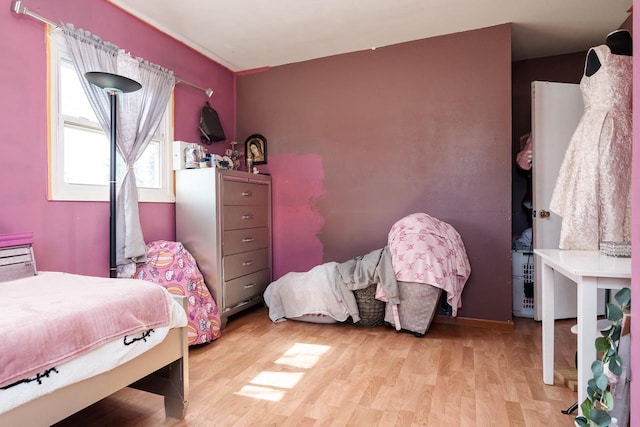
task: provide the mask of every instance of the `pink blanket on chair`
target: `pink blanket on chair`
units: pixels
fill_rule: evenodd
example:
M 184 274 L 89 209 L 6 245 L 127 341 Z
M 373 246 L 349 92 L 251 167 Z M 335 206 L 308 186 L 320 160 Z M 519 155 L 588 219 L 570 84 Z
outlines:
M 49 369 L 95 348 L 105 343 L 134 333 L 168 325 L 170 320 L 169 307 L 169 294 L 163 289 L 152 283 L 133 279 L 112 279 L 59 273 L 45 272 L 32 277 L 0 283 L 0 387 L 7 385 Z
M 457 311 L 461 306 L 461 295 L 471 272 L 471 268 L 462 239 L 454 227 L 447 223 L 423 213 L 417 213 L 406 216 L 393 225 L 388 236 L 388 243 L 397 280 L 402 281 L 428 284 L 442 289 L 447 292 L 447 300 L 452 309 L 452 315 L 457 317 Z

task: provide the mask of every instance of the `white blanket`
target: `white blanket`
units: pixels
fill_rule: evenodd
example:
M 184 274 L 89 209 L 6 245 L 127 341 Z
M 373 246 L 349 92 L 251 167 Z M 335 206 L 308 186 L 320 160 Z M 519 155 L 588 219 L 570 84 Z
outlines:
M 286 318 L 300 317 L 309 314 L 320 314 L 332 317 L 338 321 L 345 321 L 350 315 L 355 323 L 360 320 L 355 297 L 343 282 L 338 270 L 338 263 L 330 262 L 315 267 L 307 272 L 294 272 L 288 273 L 268 286 L 264 294 L 264 300 L 269 309 L 269 317 L 273 322 L 282 321 Z

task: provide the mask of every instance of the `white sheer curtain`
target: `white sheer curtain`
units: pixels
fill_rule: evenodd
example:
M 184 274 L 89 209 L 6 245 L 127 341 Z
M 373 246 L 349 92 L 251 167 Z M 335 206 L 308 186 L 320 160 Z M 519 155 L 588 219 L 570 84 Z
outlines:
M 129 102 L 122 104 L 118 115 L 118 138 L 117 149 L 124 160 L 126 167 L 125 173 L 117 194 L 116 213 L 116 259 L 119 275 L 130 277 L 135 271 L 135 262 L 146 262 L 146 249 L 139 218 L 137 189 L 134 168 L 134 164 L 143 153 L 154 135 L 160 123 L 175 84 L 173 73 L 139 58 L 135 59 L 121 54 L 118 58 L 118 73 L 142 83 L 141 91 L 133 92 L 137 95 L 129 98 Z
M 146 249 L 139 218 L 138 195 L 134 170 L 135 161 L 140 157 L 151 140 L 160 123 L 175 84 L 175 78 L 172 72 L 139 58 L 135 59 L 114 45 L 103 41 L 88 32 L 66 24 L 63 29 L 75 68 L 84 89 L 100 123 L 106 133 L 110 134 L 110 107 L 108 94 L 86 80 L 84 74 L 90 71 L 100 71 L 123 75 L 139 82 L 142 86 L 141 90 L 117 96 L 117 150 L 124 160 L 126 169 L 123 179 L 118 188 L 116 200 L 116 262 L 119 276 L 130 276 L 135 269 L 135 262 L 146 262 Z
M 74 29 L 73 24 L 66 24 L 62 27 L 74 66 L 82 86 L 102 128 L 108 134 L 110 130 L 110 105 L 108 96 L 103 90 L 88 82 L 84 75 L 87 71 L 102 71 L 117 74 L 118 56 L 121 50 L 115 45 L 105 42 L 88 32 L 81 29 Z

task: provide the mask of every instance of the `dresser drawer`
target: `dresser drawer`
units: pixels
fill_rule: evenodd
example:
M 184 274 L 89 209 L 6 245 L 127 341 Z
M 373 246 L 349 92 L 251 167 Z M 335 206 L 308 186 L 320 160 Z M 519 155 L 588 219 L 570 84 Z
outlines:
M 223 238 L 223 253 L 225 257 L 230 255 L 269 247 L 269 229 L 266 227 L 257 228 L 234 230 L 224 231 Z
M 223 205 L 259 205 L 268 206 L 268 186 L 260 184 L 245 182 L 226 180 L 224 182 L 223 201 Z
M 244 252 L 224 257 L 223 263 L 224 269 L 224 279 L 225 281 L 249 274 L 257 271 L 269 268 L 269 253 L 267 248 L 254 251 Z
M 247 228 L 266 227 L 268 224 L 268 213 L 267 206 L 253 205 L 245 206 L 239 205 L 223 206 L 223 224 L 224 230 L 242 229 Z
M 224 281 L 223 293 L 224 309 L 231 307 L 239 303 L 249 299 L 255 296 L 261 296 L 264 291 L 270 282 L 270 270 L 266 269 L 244 276 L 228 281 Z

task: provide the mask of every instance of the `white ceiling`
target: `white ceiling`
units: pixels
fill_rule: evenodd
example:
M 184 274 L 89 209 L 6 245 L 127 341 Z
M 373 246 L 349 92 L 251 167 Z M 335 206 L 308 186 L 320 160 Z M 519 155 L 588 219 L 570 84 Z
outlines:
M 297 62 L 344 53 L 369 49 L 414 40 L 512 22 L 513 59 L 517 60 L 582 51 L 602 43 L 606 35 L 617 28 L 627 19 L 632 0 L 231 0 L 108 0 L 153 26 L 179 40 L 233 71 L 242 71 Z

